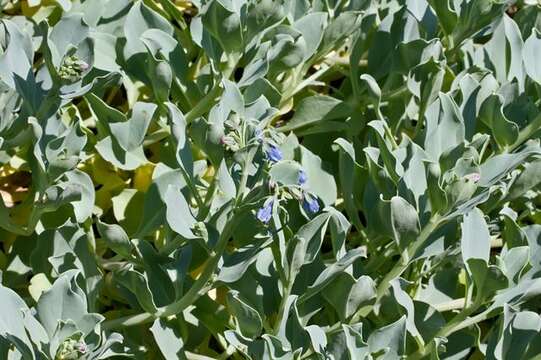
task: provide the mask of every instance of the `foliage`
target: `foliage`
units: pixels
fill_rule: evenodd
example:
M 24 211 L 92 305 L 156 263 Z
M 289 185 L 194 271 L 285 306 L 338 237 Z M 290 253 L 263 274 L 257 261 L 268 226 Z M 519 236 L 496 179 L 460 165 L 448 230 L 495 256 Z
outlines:
M 0 359 L 94 359 L 117 358 L 154 359 L 541 359 L 541 186 L 541 4 L 536 1 L 487 0 L 0 0 L 0 305 Z

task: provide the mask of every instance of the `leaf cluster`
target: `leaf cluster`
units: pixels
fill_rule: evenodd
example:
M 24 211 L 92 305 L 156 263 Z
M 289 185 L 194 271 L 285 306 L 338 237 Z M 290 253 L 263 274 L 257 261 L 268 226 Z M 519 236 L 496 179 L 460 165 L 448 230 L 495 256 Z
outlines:
M 541 2 L 531 0 L 0 0 L 0 359 L 350 359 L 541 359 Z

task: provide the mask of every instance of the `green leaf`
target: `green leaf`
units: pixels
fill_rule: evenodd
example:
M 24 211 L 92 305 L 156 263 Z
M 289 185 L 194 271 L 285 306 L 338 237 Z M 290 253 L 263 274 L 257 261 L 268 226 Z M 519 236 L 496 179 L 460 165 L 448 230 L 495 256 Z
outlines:
M 498 267 L 494 266 L 490 266 L 483 260 L 474 258 L 470 258 L 467 263 L 467 265 L 470 270 L 476 289 L 476 301 L 480 303 L 484 300 L 492 297 L 499 290 L 505 289 L 508 284 L 506 277 Z
M 80 189 L 80 199 L 76 201 L 71 201 L 75 216 L 78 222 L 82 223 L 91 217 L 94 208 L 95 196 L 94 187 L 91 178 L 85 173 L 76 169 L 65 174 L 66 184 L 76 184 Z
M 34 359 L 35 357 L 31 344 L 24 326 L 24 312 L 29 311 L 28 307 L 23 300 L 12 290 L 1 285 L 0 286 L 0 298 L 5 310 L 0 313 L 0 337 L 6 340 L 10 343 L 14 345 L 17 350 L 24 356 L 30 359 Z
M 534 28 L 531 33 L 529 37 L 525 41 L 522 53 L 522 57 L 524 62 L 525 70 L 529 77 L 537 83 L 541 84 L 541 67 L 536 59 L 537 55 L 541 48 L 541 32 Z
M 521 196 L 526 193 L 530 189 L 535 188 L 541 181 L 541 161 L 537 160 L 530 162 L 523 163 L 524 169 L 519 175 L 516 180 L 512 183 L 508 192 L 508 199 L 515 199 Z
M 487 224 L 480 209 L 475 208 L 471 211 L 463 216 L 461 246 L 462 257 L 465 264 L 467 264 L 470 259 L 478 259 L 482 260 L 486 263 L 488 263 L 490 250 L 490 236 Z
M 175 327 L 175 322 L 161 318 L 157 318 L 154 322 L 150 329 L 159 348 L 162 354 L 166 360 L 179 359 L 179 360 L 186 359 L 186 356 L 183 350 L 184 346 L 180 332 Z
M 481 0 L 477 1 L 465 1 L 461 2 L 458 13 L 457 22 L 452 32 L 454 43 L 458 45 L 468 37 L 474 35 L 484 27 L 497 20 L 503 15 L 503 10 L 506 5 L 503 1 Z
M 17 24 L 7 19 L 3 19 L 2 23 L 5 33 L 9 34 L 9 41 L 3 52 L 0 56 L 0 77 L 2 82 L 15 89 L 16 85 L 15 81 L 16 77 L 23 79 L 27 79 L 32 65 L 34 54 L 31 39 L 28 33 L 22 31 Z
M 123 51 L 124 58 L 128 60 L 134 55 L 148 52 L 141 38 L 144 32 L 149 29 L 158 29 L 170 35 L 173 33 L 173 26 L 157 13 L 151 9 L 142 1 L 136 1 L 130 9 L 128 14 L 126 17 L 123 28 L 126 41 Z
M 220 44 L 224 50 L 229 53 L 235 52 L 241 50 L 243 45 L 243 36 L 241 26 L 240 9 L 236 9 L 232 1 L 214 0 L 209 2 L 208 2 L 202 10 L 202 22 L 206 29 Z
M 340 186 L 344 200 L 348 217 L 357 229 L 359 231 L 364 228 L 364 227 L 360 219 L 355 201 L 354 188 L 355 190 L 355 178 L 356 180 L 355 171 L 360 166 L 356 161 L 356 156 L 354 146 L 342 138 L 337 138 L 333 144 L 333 150 L 339 152 L 339 174 Z
M 415 67 L 409 72 L 407 86 L 412 94 L 419 99 L 421 111 L 425 109 L 437 99 L 442 87 L 445 71 L 441 63 L 432 59 Z M 422 116 L 423 112 L 420 112 L 420 116 Z
M 423 339 L 416 325 L 415 318 L 415 312 L 416 314 L 414 303 L 410 296 L 408 294 L 403 288 L 407 285 L 402 279 L 394 279 L 391 283 L 391 288 L 395 299 L 398 304 L 403 308 L 406 313 L 406 328 L 411 335 L 423 344 Z
M 288 186 L 289 185 L 298 185 L 299 174 L 302 169 L 301 165 L 294 161 L 289 160 L 285 160 L 279 162 L 272 167 L 269 173 L 271 179 L 279 184 Z
M 49 43 L 55 48 L 51 48 L 52 62 L 57 69 L 60 67 L 64 57 L 67 54 L 71 47 L 77 47 L 89 36 L 89 26 L 84 23 L 83 18 L 83 14 L 69 14 L 71 15 L 64 16 L 52 29 L 49 35 Z
M 365 359 L 369 354 L 368 348 L 367 344 L 363 341 L 362 334 L 349 325 L 343 324 L 342 328 L 346 338 L 346 344 L 349 357 L 350 360 L 357 359 Z
M 488 187 L 496 183 L 514 169 L 523 163 L 530 157 L 539 154 L 540 150 L 538 144 L 533 143 L 528 145 L 519 151 L 511 154 L 499 154 L 492 157 L 480 165 L 480 171 L 481 177 L 479 181 L 479 186 Z
M 157 229 L 160 225 L 166 221 L 166 204 L 165 199 L 167 191 L 170 191 L 171 198 L 174 200 L 181 196 L 180 191 L 186 185 L 182 177 L 180 171 L 165 170 L 160 174 L 157 168 L 154 172 L 154 177 L 153 181 L 144 197 L 143 212 L 139 226 L 135 237 L 145 236 Z M 176 215 L 171 212 L 171 217 Z
M 274 0 L 264 0 L 257 3 L 248 3 L 247 9 L 246 20 L 247 33 L 246 38 L 248 42 L 254 37 L 257 37 L 263 35 L 261 29 L 268 30 L 282 21 L 285 16 L 285 10 L 283 2 Z
M 238 292 L 233 291 L 228 293 L 227 302 L 228 306 L 235 317 L 240 331 L 243 335 L 252 338 L 259 336 L 263 327 L 259 313 L 240 298 Z
M 371 304 L 376 297 L 374 280 L 367 276 L 362 276 L 357 279 L 346 273 L 342 273 L 328 285 L 322 293 L 323 297 L 332 304 L 336 311 L 339 315 L 341 320 L 343 321 L 351 317 L 357 310 L 363 306 Z
M 446 94 L 440 93 L 437 100 L 432 103 L 428 108 L 426 114 L 426 132 L 424 145 L 427 153 L 433 160 L 437 161 L 443 153 L 450 150 L 459 145 L 464 141 L 465 133 L 464 122 L 456 104 L 450 96 Z
M 523 272 L 528 264 L 529 260 L 529 247 L 525 246 L 519 246 L 511 249 L 506 253 L 503 259 L 502 270 L 510 284 L 517 284 Z
M 306 43 L 306 50 L 304 56 L 304 60 L 309 59 L 317 50 L 322 40 L 327 19 L 327 14 L 323 12 L 312 12 L 304 15 L 293 23 L 294 28 L 301 32 L 303 38 Z
M 146 159 L 142 148 L 142 144 L 147 130 L 157 107 L 155 104 L 138 102 L 134 107 L 131 118 L 127 119 L 122 113 L 117 110 L 110 107 L 95 95 L 89 94 L 86 98 L 95 116 L 100 124 L 100 136 L 101 140 L 96 144 L 96 148 L 102 157 L 116 166 L 126 170 L 132 170 L 145 163 Z
M 413 206 L 404 199 L 398 196 L 394 196 L 390 201 L 391 223 L 395 240 L 400 248 L 404 249 L 412 242 L 416 239 L 420 232 L 420 227 L 417 212 Z
M 311 220 L 300 228 L 296 234 L 296 237 L 300 238 L 304 244 L 305 248 L 304 253 L 304 263 L 310 263 L 315 259 L 318 253 L 330 219 L 330 213 L 322 213 Z
M 90 333 L 98 323 L 102 321 L 103 317 L 97 314 L 89 314 L 87 310 L 87 301 L 84 293 L 77 283 L 78 271 L 74 271 L 67 272 L 55 282 L 51 288 L 42 294 L 36 306 L 37 315 L 41 323 L 49 334 L 53 334 L 60 322 L 69 320 L 74 322 L 79 330 L 86 334 Z
M 395 358 L 404 355 L 406 343 L 406 316 L 403 316 L 395 322 L 377 329 L 370 335 L 367 342 L 371 353 L 374 354 L 383 351 L 387 358 Z
M 380 106 L 381 98 L 381 90 L 377 82 L 371 75 L 367 74 L 363 74 L 359 77 L 362 83 L 366 89 L 370 100 L 374 106 L 377 112 Z
M 445 193 L 440 184 L 441 170 L 439 164 L 435 163 L 430 163 L 426 162 L 425 164 L 427 177 L 427 190 L 431 206 L 432 212 L 437 213 L 445 209 L 447 205 L 447 201 Z
M 127 121 L 115 122 L 110 122 L 105 126 L 109 126 L 111 134 L 121 147 L 128 152 L 137 149 L 142 143 L 150 122 L 157 107 L 155 104 L 138 102 L 133 105 L 132 116 Z
M 328 267 L 321 273 L 310 287 L 303 294 L 299 299 L 300 302 L 304 302 L 321 291 L 329 284 L 340 274 L 351 265 L 361 257 L 365 256 L 363 249 L 355 249 L 348 252 L 345 256 L 340 259 L 335 263 Z
M 300 102 L 293 116 L 286 125 L 280 128 L 280 131 L 284 132 L 297 130 L 302 128 L 320 126 L 322 122 L 340 119 L 342 119 L 348 116 L 351 110 L 344 102 L 332 97 L 324 95 L 315 95 L 304 99 Z
M 188 178 L 193 178 L 193 160 L 189 141 L 187 135 L 187 123 L 183 115 L 175 105 L 171 103 L 165 103 L 169 113 L 169 119 L 171 128 L 171 132 L 174 138 L 176 145 L 176 159 L 181 168 L 186 174 Z
M 450 34 L 453 30 L 456 25 L 458 18 L 456 13 L 451 6 L 449 0 L 444 0 L 440 1 L 436 0 L 429 0 L 429 2 L 432 6 L 446 34 Z
M 99 232 L 102 238 L 110 248 L 118 254 L 127 259 L 130 258 L 133 248 L 133 246 L 130 241 L 128 237 L 124 231 L 119 225 L 115 224 L 107 224 L 102 222 L 98 219 L 96 223 Z
M 193 226 L 195 225 L 197 221 L 193 216 L 190 208 L 182 193 L 175 189 L 174 187 L 170 186 L 165 192 L 164 197 L 164 201 L 166 205 L 166 216 L 167 222 L 173 231 L 185 238 L 196 238 L 192 231 Z
M 331 49 L 335 49 L 341 46 L 344 40 L 356 30 L 360 24 L 361 18 L 361 12 L 347 11 L 341 13 L 329 22 L 328 26 L 325 29 L 321 45 L 321 49 L 325 52 L 327 52 Z
M 262 258 L 265 251 L 265 243 L 257 242 L 244 249 L 240 249 L 233 254 L 224 256 L 224 263 L 219 272 L 217 280 L 226 283 L 233 283 L 239 280 L 253 263 L 261 256 Z
M 517 23 L 506 14 L 504 14 L 502 19 L 495 29 L 491 39 L 485 46 L 483 50 L 487 55 L 483 56 L 489 63 L 487 67 L 494 69 L 495 76 L 500 83 L 504 83 L 516 79 L 522 89 L 524 82 L 523 51 L 523 47 L 524 43 Z
M 535 342 L 541 327 L 541 318 L 535 312 L 527 311 L 517 311 L 509 306 L 504 306 L 504 319 L 502 325 L 502 333 L 494 349 L 489 349 L 494 351 L 493 356 L 497 359 L 502 359 L 511 356 L 529 357 L 535 355 L 535 350 L 528 355 L 528 348 L 536 348 Z
M 306 185 L 307 188 L 321 199 L 325 205 L 333 205 L 337 198 L 337 187 L 333 175 L 325 168 L 321 159 L 306 148 L 301 147 L 301 164 L 307 175 L 308 179 Z
M 492 131 L 494 137 L 499 146 L 503 148 L 514 143 L 517 139 L 519 130 L 516 124 L 508 120 L 504 114 L 504 100 L 502 96 L 494 95 L 490 96 L 483 102 L 479 111 L 479 117 Z

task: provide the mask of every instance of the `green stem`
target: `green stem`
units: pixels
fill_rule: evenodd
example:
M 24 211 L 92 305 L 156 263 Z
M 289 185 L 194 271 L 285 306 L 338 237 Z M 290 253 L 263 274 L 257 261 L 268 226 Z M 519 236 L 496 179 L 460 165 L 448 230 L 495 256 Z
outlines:
M 401 97 L 402 96 L 409 93 L 409 88 L 405 85 L 404 85 L 392 91 L 388 92 L 382 94 L 382 100 L 390 100 Z
M 285 315 L 285 310 L 287 302 L 291 293 L 293 282 L 293 281 L 288 280 L 284 285 L 284 287 L 282 297 L 280 304 L 273 331 L 274 335 L 277 335 L 279 331 L 280 327 Z
M 378 299 L 380 299 L 383 295 L 390 285 L 390 281 L 402 274 L 405 269 L 409 266 L 410 260 L 425 243 L 434 230 L 440 225 L 439 216 L 435 215 L 424 227 L 416 240 L 408 246 L 402 259 L 387 275 L 377 288 Z M 394 276 L 392 275 L 397 274 Z
M 439 312 L 449 310 L 462 308 L 462 310 L 455 316 L 443 327 L 437 332 L 434 338 L 444 338 L 457 331 L 481 321 L 485 320 L 490 312 L 489 309 L 469 319 L 468 316 L 477 310 L 482 304 L 482 300 L 479 296 L 470 306 L 467 305 L 468 289 L 466 289 L 466 297 L 461 299 L 454 300 L 448 303 L 442 304 L 436 308 Z M 419 348 L 411 357 L 413 359 L 422 359 L 428 354 L 437 350 L 433 349 L 435 344 L 433 340 L 428 346 Z
M 463 329 L 471 326 L 488 319 L 496 315 L 490 308 L 472 317 L 467 317 L 467 313 L 471 313 L 471 311 L 466 309 L 453 318 L 449 323 L 438 331 L 434 338 L 443 338 L 447 337 L 452 334 Z M 434 349 L 435 343 L 433 340 L 429 345 L 416 351 L 415 353 L 408 357 L 408 359 L 416 360 L 424 358 L 427 355 L 437 351 Z
M 177 314 L 181 312 L 187 307 L 192 304 L 202 295 L 201 291 L 211 279 L 214 274 L 218 263 L 224 252 L 229 239 L 231 235 L 238 223 L 239 214 L 233 214 L 233 217 L 227 222 L 213 251 L 206 263 L 204 270 L 190 288 L 186 294 L 177 301 L 158 309 L 155 314 L 145 313 L 134 315 L 106 321 L 102 325 L 104 328 L 109 329 L 120 326 L 124 327 L 136 325 L 149 322 L 158 317 L 165 317 Z
M 170 136 L 170 132 L 169 128 L 160 128 L 160 129 L 146 136 L 143 142 L 143 147 L 147 147 L 160 141 Z
M 227 57 L 227 61 L 226 66 L 222 73 L 223 73 L 223 78 L 228 79 L 230 79 L 234 72 L 237 66 L 238 61 L 242 58 L 242 53 L 233 53 Z
M 217 265 L 225 250 L 228 240 L 236 227 L 239 217 L 235 212 L 226 224 L 214 249 L 207 262 L 203 271 L 184 296 L 175 302 L 159 309 L 156 314 L 144 313 L 106 321 L 103 324 L 104 328 L 114 328 L 119 326 L 123 327 L 136 325 L 152 321 L 155 317 L 165 317 L 180 313 L 188 306 L 193 303 L 202 295 L 202 291 L 210 280 L 216 269 Z M 243 192 L 246 185 L 248 170 L 246 166 L 243 170 L 243 175 L 240 188 Z M 241 208 L 237 203 L 237 208 L 232 211 L 237 211 Z
M 205 219 L 210 211 L 210 210 L 212 203 L 212 199 L 213 199 L 216 192 L 217 184 L 217 175 L 215 174 L 207 188 L 207 192 L 205 196 L 204 202 L 204 206 L 202 210 L 198 212 L 198 220 L 200 220 Z
M 434 308 L 439 312 L 443 312 L 455 310 L 464 308 L 465 303 L 465 299 L 463 298 L 458 298 L 460 299 L 455 299 L 447 302 L 434 305 Z
M 217 101 L 218 97 L 222 94 L 223 89 L 221 86 L 221 82 L 217 82 L 211 90 L 211 91 L 204 96 L 185 116 L 185 119 L 188 124 L 197 118 L 208 112 Z
M 334 67 L 334 64 L 322 67 L 317 71 L 304 80 L 305 72 L 310 68 L 312 63 L 311 62 L 299 69 L 294 72 L 294 80 L 293 85 L 287 87 L 293 90 L 289 91 L 285 90 L 279 105 L 279 109 L 282 109 L 276 114 L 275 119 L 284 114 L 283 113 L 282 108 L 287 104 L 290 99 L 305 88 L 307 87 Z M 280 128 L 276 128 L 277 131 L 281 132 Z M 298 81 L 297 79 L 302 79 L 302 81 Z
M 351 67 L 351 62 L 349 58 L 350 57 L 329 56 L 330 57 L 325 57 L 324 62 L 329 65 L 333 65 L 335 64 L 346 67 Z M 357 65 L 357 66 L 362 67 L 367 67 L 369 62 L 365 59 L 361 59 Z
M 281 262 L 282 259 L 278 243 L 274 240 L 271 245 L 271 249 L 276 266 L 276 269 L 279 276 L 280 281 L 284 284 L 285 284 L 289 283 L 287 275 L 286 275 L 282 265 Z
M 139 314 L 122 317 L 116 319 L 108 320 L 104 321 L 101 325 L 103 329 L 112 329 L 120 327 L 127 327 L 147 323 L 151 322 L 156 318 L 152 314 L 148 313 L 141 313 Z
M 442 328 L 438 334 L 438 336 L 442 337 L 446 337 L 451 334 L 473 325 L 486 320 L 496 315 L 492 312 L 490 308 L 474 316 L 465 319 L 456 325 Z
M 175 250 L 182 246 L 186 241 L 187 240 L 179 236 L 177 236 L 172 240 L 168 242 L 165 246 L 158 250 L 161 255 L 168 255 L 172 253 Z
M 285 270 L 283 264 L 283 255 L 285 255 L 285 251 L 281 251 L 281 246 L 285 247 L 283 235 L 281 236 L 280 232 L 284 230 L 278 213 L 273 215 L 273 224 L 276 235 L 272 242 L 271 247 L 276 269 L 279 275 L 279 278 L 282 285 L 282 296 L 275 321 L 273 331 L 274 336 L 278 334 L 281 324 L 285 315 L 285 308 L 290 295 L 296 275 L 291 269 Z
M 157 316 L 164 317 L 180 313 L 188 306 L 192 304 L 202 295 L 201 291 L 207 284 L 215 273 L 217 265 L 225 250 L 229 239 L 237 224 L 237 216 L 234 215 L 226 224 L 215 247 L 208 260 L 203 271 L 187 292 L 181 299 L 158 310 Z
M 285 104 L 291 97 L 295 95 L 323 75 L 332 68 L 332 64 L 321 68 L 313 74 L 311 75 L 307 78 L 298 83 L 298 85 L 294 87 L 292 91 L 286 95 L 285 99 L 281 102 L 281 104 Z
M 380 121 L 382 121 L 384 125 L 384 130 L 391 143 L 393 150 L 394 150 L 398 149 L 398 145 L 393 135 L 391 130 L 388 125 L 379 107 L 377 107 L 376 110 L 377 115 Z
M 440 225 L 439 216 L 435 215 L 424 227 L 416 240 L 408 246 L 400 260 L 385 276 L 379 284 L 376 291 L 376 304 L 379 302 L 390 286 L 391 281 L 400 276 L 408 267 L 411 261 L 410 260 L 425 243 L 434 230 Z M 348 323 L 357 323 L 361 318 L 366 316 L 373 311 L 374 307 L 372 304 L 371 306 L 361 307 L 352 317 Z
M 239 188 L 237 194 L 236 202 L 237 204 L 241 201 L 243 200 L 245 191 L 246 191 L 247 182 L 249 175 L 249 168 L 250 164 L 251 164 L 256 152 L 256 149 L 250 149 L 245 155 L 244 161 L 242 166 L 242 173 L 241 178 L 239 184 Z
M 420 108 L 418 119 L 418 120 L 415 127 L 413 137 L 411 138 L 415 139 L 421 130 L 424 123 L 424 116 L 426 109 L 426 105 L 424 104 L 422 104 Z
M 223 360 L 227 359 L 237 352 L 235 351 L 237 351 L 235 347 L 230 345 L 226 349 L 218 358 L 217 360 Z

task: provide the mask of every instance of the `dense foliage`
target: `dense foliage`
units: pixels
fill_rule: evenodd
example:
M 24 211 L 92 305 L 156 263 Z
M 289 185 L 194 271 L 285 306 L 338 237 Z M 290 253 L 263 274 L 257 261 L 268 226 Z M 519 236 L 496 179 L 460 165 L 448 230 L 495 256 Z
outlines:
M 0 359 L 103 359 L 107 358 L 168 359 L 541 359 L 541 344 L 541 3 L 531 0 L 0 0 Z

